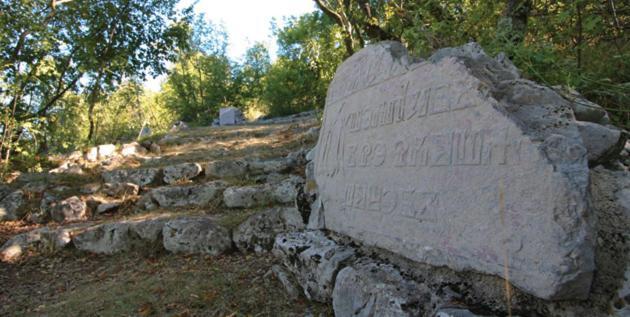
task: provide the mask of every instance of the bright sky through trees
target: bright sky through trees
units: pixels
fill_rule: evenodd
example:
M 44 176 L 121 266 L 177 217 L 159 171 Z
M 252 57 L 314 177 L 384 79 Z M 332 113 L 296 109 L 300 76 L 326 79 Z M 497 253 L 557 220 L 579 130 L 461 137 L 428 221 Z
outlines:
M 277 45 L 271 34 L 271 22 L 274 17 L 278 24 L 282 25 L 282 17 L 299 16 L 305 13 L 317 10 L 312 0 L 231 0 L 227 1 L 215 0 L 199 0 L 195 6 L 195 13 L 205 13 L 206 18 L 217 24 L 222 24 L 228 33 L 229 44 L 227 53 L 231 60 L 240 60 L 247 49 L 257 42 L 262 42 L 269 50 L 271 57 L 275 59 Z M 164 77 L 162 76 L 145 82 L 145 87 L 155 91 L 160 90 L 160 84 Z M 179 3 L 181 8 L 186 7 L 195 2 L 194 0 L 183 0 Z
M 313 0 L 231 0 L 227 1 L 219 0 L 200 0 L 195 7 L 195 12 L 204 14 L 215 23 L 224 25 L 229 36 L 228 56 L 232 59 L 240 59 L 248 47 L 252 46 L 256 42 L 266 43 L 273 57 L 276 50 L 275 40 L 271 38 L 270 22 L 274 17 L 280 24 L 283 16 L 298 16 L 316 10 Z M 186 6 L 194 2 L 190 0 L 182 0 L 181 5 Z

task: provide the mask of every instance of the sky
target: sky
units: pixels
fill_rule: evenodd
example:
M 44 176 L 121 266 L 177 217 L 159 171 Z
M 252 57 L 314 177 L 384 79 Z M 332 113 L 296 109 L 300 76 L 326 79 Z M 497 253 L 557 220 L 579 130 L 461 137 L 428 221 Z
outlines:
M 222 24 L 227 32 L 229 44 L 227 52 L 229 57 L 233 60 L 240 61 L 246 50 L 257 42 L 262 42 L 269 49 L 271 57 L 275 58 L 277 47 L 271 33 L 271 21 L 275 18 L 281 25 L 283 17 L 298 16 L 316 10 L 313 0 L 199 0 L 195 6 L 195 13 L 204 13 L 206 18 L 216 24 Z M 145 83 L 145 87 L 157 91 L 164 76 L 149 80 Z M 180 6 L 185 8 L 196 1 L 190 0 L 181 0 Z

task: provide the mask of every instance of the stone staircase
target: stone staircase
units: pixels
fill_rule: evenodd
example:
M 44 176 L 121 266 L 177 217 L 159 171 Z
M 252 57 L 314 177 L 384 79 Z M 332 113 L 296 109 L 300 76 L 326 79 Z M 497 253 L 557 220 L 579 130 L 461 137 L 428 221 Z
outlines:
M 294 202 L 304 183 L 305 156 L 317 139 L 318 122 L 313 114 L 285 119 L 280 123 L 270 122 L 226 128 L 203 128 L 182 130 L 144 144 L 132 143 L 123 145 L 119 152 L 113 146 L 98 146 L 83 155 L 73 154 L 63 158 L 60 167 L 45 173 L 20 175 L 3 190 L 2 210 L 9 210 L 4 220 L 20 219 L 25 223 L 36 223 L 38 228 L 17 234 L 2 243 L 0 259 L 6 262 L 15 262 L 31 254 L 45 251 L 49 253 L 68 248 L 99 254 L 111 254 L 137 249 L 155 248 L 177 253 L 219 255 L 237 250 L 261 252 L 271 250 L 276 233 L 303 228 L 304 224 Z

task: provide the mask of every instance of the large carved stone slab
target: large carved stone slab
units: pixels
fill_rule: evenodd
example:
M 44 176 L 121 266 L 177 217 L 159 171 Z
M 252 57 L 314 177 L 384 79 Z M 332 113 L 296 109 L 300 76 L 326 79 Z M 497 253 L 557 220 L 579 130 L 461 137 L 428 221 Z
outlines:
M 324 211 L 325 227 L 417 261 L 459 270 L 473 270 L 508 278 L 512 284 L 536 296 L 547 299 L 585 298 L 588 294 L 594 269 L 593 220 L 589 210 L 587 155 L 568 102 L 550 89 L 520 78 L 517 70 L 507 59 L 491 59 L 475 43 L 439 51 L 427 61 L 413 63 L 400 43 L 383 42 L 365 48 L 348 59 L 340 66 L 329 88 L 315 163 L 315 174 Z

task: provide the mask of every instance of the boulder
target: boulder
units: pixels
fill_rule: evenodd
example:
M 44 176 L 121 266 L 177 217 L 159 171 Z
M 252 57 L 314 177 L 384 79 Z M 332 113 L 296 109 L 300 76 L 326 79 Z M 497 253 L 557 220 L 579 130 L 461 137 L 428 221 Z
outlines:
M 64 222 L 84 220 L 87 219 L 87 207 L 86 203 L 76 196 L 72 196 L 57 203 L 55 205 L 50 211 L 51 218 L 57 222 Z
M 85 156 L 85 160 L 91 162 L 97 161 L 98 159 L 98 148 L 96 147 L 92 147 L 86 152 Z
M 16 213 L 21 206 L 24 202 L 24 192 L 21 190 L 16 190 L 6 196 L 0 200 L 0 221 L 15 220 L 19 217 Z
M 308 299 L 323 302 L 328 302 L 331 298 L 336 275 L 343 267 L 345 262 L 349 262 L 356 252 L 352 248 L 338 244 L 331 239 L 327 238 L 323 232 L 319 231 L 300 231 L 298 232 L 282 233 L 276 236 L 273 249 L 273 253 L 281 259 L 285 267 L 292 273 Z
M 145 168 L 143 169 L 137 169 L 117 170 L 109 171 L 102 173 L 102 177 L 106 183 L 125 183 L 127 182 L 135 184 L 141 187 L 154 183 L 158 178 L 160 170 L 157 168 Z
M 108 203 L 104 203 L 97 205 L 99 206 L 95 209 L 97 214 L 110 213 L 115 211 L 121 206 L 121 202 L 106 202 Z
M 335 316 L 418 316 L 429 316 L 432 311 L 431 292 L 428 287 L 403 277 L 399 271 L 390 264 L 383 264 L 364 258 L 351 265 L 342 269 L 337 275 L 332 296 L 332 303 Z
M 296 281 L 293 278 L 290 273 L 286 271 L 286 269 L 281 266 L 277 265 L 272 265 L 271 271 L 273 274 L 283 286 L 290 300 L 294 300 L 298 299 L 300 294 L 299 286 L 298 286 Z
M 266 210 L 255 214 L 251 216 L 237 227 L 233 233 L 233 240 L 237 248 L 242 252 L 252 251 L 257 253 L 265 251 L 271 251 L 277 234 L 284 232 L 299 230 L 304 228 L 304 224 L 298 212 L 295 208 L 283 207 Z
M 35 211 L 30 214 L 30 221 L 36 223 L 45 223 L 49 221 L 51 217 L 51 213 L 52 209 L 56 206 L 58 201 L 60 200 L 58 196 L 48 192 L 45 192 L 42 197 L 40 204 L 39 209 Z
M 611 126 L 606 126 L 595 123 L 578 121 L 576 123 L 584 144 L 587 150 L 587 157 L 590 165 L 606 162 L 617 156 L 623 147 L 625 141 L 622 137 L 621 131 Z
M 116 152 L 116 146 L 112 144 L 106 144 L 104 145 L 99 145 L 97 148 L 98 155 L 98 159 L 102 159 L 109 158 L 115 156 Z
M 110 254 L 127 251 L 133 249 L 140 249 L 150 247 L 157 247 L 161 245 L 161 233 L 164 225 L 169 219 L 158 218 L 154 219 L 130 220 L 103 224 L 91 227 L 84 230 L 80 233 L 73 236 L 72 241 L 77 249 L 94 253 L 105 254 Z
M 227 107 L 219 109 L 219 125 L 221 126 L 241 124 L 244 123 L 243 115 L 241 111 L 237 108 L 233 107 Z
M 248 163 L 243 160 L 226 160 L 224 161 L 216 161 L 208 163 L 204 166 L 205 175 L 211 177 L 221 178 L 232 177 L 241 177 L 247 175 L 248 171 Z
M 165 183 L 172 185 L 187 181 L 199 175 L 203 170 L 199 164 L 195 163 L 183 163 L 178 165 L 169 166 L 163 169 L 163 179 Z
M 254 159 L 249 162 L 249 169 L 250 173 L 255 174 L 283 173 L 291 169 L 294 165 L 292 161 L 286 158 L 278 158 L 276 159 L 266 159 L 268 160 Z
M 29 251 L 53 252 L 62 249 L 71 241 L 71 237 L 74 232 L 81 229 L 81 225 L 56 228 L 50 228 L 46 227 L 19 234 L 11 238 L 0 247 L 0 261 L 7 262 L 12 262 L 18 260 Z
M 164 247 L 169 251 L 176 253 L 184 253 L 193 254 L 198 253 L 212 255 L 218 255 L 226 252 L 231 249 L 232 243 L 228 230 L 222 227 L 207 217 L 192 217 L 190 218 L 181 218 L 172 220 L 166 223 L 162 230 Z
M 149 151 L 152 153 L 157 155 L 161 155 L 161 148 L 158 144 L 153 142 L 153 143 L 150 144 Z
M 106 195 L 119 198 L 124 197 L 134 196 L 138 195 L 139 191 L 139 186 L 133 183 L 104 183 L 102 190 Z
M 57 168 L 53 169 L 52 169 L 48 172 L 51 174 L 60 174 L 64 173 L 69 174 L 74 174 L 81 175 L 85 173 L 79 164 L 66 162 Z
M 140 155 L 144 155 L 147 153 L 147 149 L 141 145 L 137 142 L 130 142 L 132 143 L 123 144 L 121 150 L 121 155 L 124 157 Z
M 326 229 L 347 235 L 367 245 L 376 246 L 418 262 L 464 271 L 472 270 L 501 277 L 507 260 L 511 283 L 526 292 L 544 299 L 584 299 L 588 296 L 595 269 L 594 256 L 594 218 L 590 211 L 588 152 L 568 101 L 549 88 L 521 78 L 513 65 L 505 58 L 491 58 L 475 43 L 439 50 L 426 61 L 413 62 L 402 44 L 395 42 L 382 42 L 367 46 L 340 65 L 329 88 L 315 160 L 315 177 L 324 215 Z
M 153 207 L 172 207 L 195 206 L 206 206 L 212 202 L 221 198 L 221 195 L 227 183 L 220 181 L 214 181 L 203 184 L 195 185 L 167 186 L 159 187 L 152 190 L 143 196 L 143 197 L 138 203 L 146 209 L 153 209 Z
M 603 124 L 609 124 L 610 120 L 606 111 L 604 108 L 590 101 L 585 98 L 575 90 L 565 86 L 554 86 L 553 89 L 569 101 L 574 114 L 577 120 Z
M 223 193 L 224 202 L 227 207 L 232 208 L 249 208 L 257 206 L 268 206 L 275 201 L 269 186 L 263 185 L 253 185 L 251 186 L 244 186 L 240 187 L 236 186 L 227 188 Z
M 273 187 L 272 196 L 275 201 L 279 203 L 290 203 L 294 202 L 297 196 L 298 186 L 304 185 L 304 180 L 298 176 L 293 175 L 288 178 L 283 180 L 276 184 L 270 185 Z

